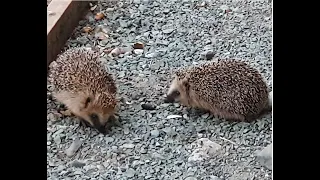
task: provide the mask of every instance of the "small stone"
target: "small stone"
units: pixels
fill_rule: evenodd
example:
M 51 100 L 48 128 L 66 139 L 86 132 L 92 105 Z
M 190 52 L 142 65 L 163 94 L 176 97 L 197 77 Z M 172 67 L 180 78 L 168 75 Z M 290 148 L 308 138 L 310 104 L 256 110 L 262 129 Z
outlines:
M 113 57 L 118 56 L 122 54 L 125 54 L 127 51 L 127 49 L 123 48 L 114 48 L 110 53 Z
M 207 119 L 209 117 L 209 113 L 205 113 L 207 114 L 203 114 L 201 117 L 205 119 Z
M 197 180 L 197 178 L 193 177 L 189 177 L 185 178 L 185 180 Z
M 175 30 L 173 29 L 166 29 L 162 31 L 164 34 L 169 34 L 173 32 Z
M 111 12 L 115 10 L 115 8 L 108 8 L 107 7 L 106 12 Z
M 89 39 L 85 37 L 81 37 L 77 39 L 78 43 L 83 45 L 87 44 L 89 40 L 87 40 Z
M 97 13 L 95 16 L 95 20 L 102 20 L 100 19 L 104 18 L 104 14 L 101 12 Z
M 141 1 L 145 4 L 149 3 L 150 0 L 143 0 Z
M 141 104 L 142 109 L 147 110 L 155 110 L 156 108 L 157 107 L 149 103 L 145 103 L 147 104 Z
M 125 72 L 124 71 L 120 71 L 118 74 L 118 77 L 121 78 L 125 77 Z
M 124 127 L 124 129 L 123 130 L 125 135 L 127 135 L 131 132 L 130 131 L 128 127 Z
M 52 113 L 50 113 L 47 115 L 47 119 L 50 121 L 56 121 L 58 119 L 56 115 Z
M 114 138 L 110 137 L 106 137 L 105 139 L 106 143 L 109 143 L 110 141 L 110 143 L 114 141 Z
M 160 133 L 159 132 L 158 130 L 152 130 L 150 133 L 152 137 L 158 137 Z
M 177 118 L 181 118 L 183 116 L 177 115 L 170 115 L 165 118 L 167 119 L 172 119 Z
M 209 179 L 214 180 L 222 180 L 218 177 L 213 175 L 209 177 L 211 178 Z
M 134 148 L 135 145 L 133 144 L 123 144 L 122 147 L 127 149 L 131 149 Z
M 122 28 L 127 28 L 128 26 L 127 22 L 123 20 L 120 20 L 119 23 Z
M 135 49 L 133 50 L 134 54 L 139 55 L 140 55 L 145 51 L 142 49 Z
M 144 44 L 140 42 L 138 42 L 134 44 L 133 47 L 135 49 L 143 49 L 144 48 Z
M 134 169 L 130 168 L 126 170 L 125 175 L 130 178 L 135 176 L 135 172 L 136 173 Z
M 189 162 L 194 161 L 202 161 L 208 158 L 213 156 L 216 152 L 222 148 L 221 145 L 218 144 L 212 141 L 207 138 L 202 138 L 192 143 L 194 147 L 197 147 L 192 153 L 190 157 L 188 159 Z
M 146 149 L 142 147 L 140 150 L 141 155 L 142 154 L 146 154 L 147 152 L 147 150 Z
M 56 144 L 60 144 L 61 142 L 61 138 L 58 134 L 54 139 L 54 140 Z
M 140 161 L 139 160 L 135 160 L 134 162 L 133 160 L 132 167 L 134 167 L 140 164 Z
M 69 148 L 65 150 L 66 155 L 69 157 L 73 156 L 76 152 L 81 146 L 82 143 L 79 138 L 76 138 L 72 143 Z
M 271 170 L 272 170 L 272 143 L 270 144 L 264 148 L 264 149 L 257 153 L 257 161 L 261 163 L 260 164 Z
M 170 11 L 171 10 L 167 8 L 162 11 L 164 14 L 168 14 Z
M 83 30 L 82 28 L 83 32 L 88 33 L 92 31 L 93 29 L 90 27 L 83 27 Z
M 72 174 L 75 175 L 82 175 L 83 173 L 83 172 L 79 170 L 77 171 L 76 171 Z
M 156 54 L 154 53 L 149 53 L 145 54 L 145 57 L 148 58 L 152 58 L 156 56 Z
M 94 35 L 97 39 L 102 40 L 104 40 L 108 38 L 108 35 L 103 32 L 99 32 Z
M 70 164 L 74 167 L 80 168 L 86 165 L 86 163 L 78 161 L 79 160 L 75 160 Z
M 225 11 L 229 9 L 230 8 L 226 5 L 221 5 L 220 8 L 221 10 Z
M 104 168 L 105 167 L 101 165 L 97 165 L 97 167 L 99 170 L 103 170 Z
M 214 57 L 215 53 L 212 51 L 208 51 L 205 56 L 206 58 L 206 60 L 210 60 Z

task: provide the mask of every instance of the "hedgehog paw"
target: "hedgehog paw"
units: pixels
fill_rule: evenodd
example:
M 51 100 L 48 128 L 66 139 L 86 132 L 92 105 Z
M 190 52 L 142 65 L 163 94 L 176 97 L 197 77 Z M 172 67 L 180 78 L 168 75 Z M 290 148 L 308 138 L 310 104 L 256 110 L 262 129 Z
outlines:
M 90 127 L 92 126 L 86 121 L 82 119 L 81 118 L 79 123 L 81 124 L 79 124 L 80 126 L 85 128 Z
M 73 113 L 69 110 L 68 109 L 64 111 L 60 111 L 61 114 L 65 116 L 73 116 Z

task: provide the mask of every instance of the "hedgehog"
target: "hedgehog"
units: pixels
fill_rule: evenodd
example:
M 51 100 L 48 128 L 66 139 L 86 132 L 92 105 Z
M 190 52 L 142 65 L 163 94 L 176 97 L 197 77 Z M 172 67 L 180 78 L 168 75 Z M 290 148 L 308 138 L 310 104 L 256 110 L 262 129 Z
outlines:
M 84 47 L 77 47 L 75 48 L 71 48 L 60 54 L 55 61 L 52 62 L 49 67 L 49 81 L 53 86 L 52 97 L 64 105 L 73 115 L 77 116 L 80 121 L 81 125 L 93 127 L 101 133 L 105 134 L 107 133 L 106 126 L 107 123 L 115 119 L 117 102 L 116 99 L 117 88 L 114 80 L 111 74 L 107 72 L 107 70 L 99 59 L 99 53 Z
M 256 119 L 261 115 L 271 110 L 272 99 L 271 98 L 272 92 L 268 93 L 267 85 L 259 71 L 240 60 L 225 60 L 220 59 L 217 61 L 212 61 L 195 66 L 182 68 L 176 71 L 166 96 L 165 103 L 179 102 L 183 105 L 189 107 L 203 110 L 212 114 L 217 117 L 232 121 L 241 121 L 250 122 Z

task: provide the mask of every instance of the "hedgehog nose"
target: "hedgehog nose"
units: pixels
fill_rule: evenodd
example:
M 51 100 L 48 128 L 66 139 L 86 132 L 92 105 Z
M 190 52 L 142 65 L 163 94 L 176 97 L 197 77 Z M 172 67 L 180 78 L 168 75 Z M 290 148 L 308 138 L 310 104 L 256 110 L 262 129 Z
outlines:
M 106 128 L 104 126 L 100 126 L 95 128 L 102 134 L 106 135 L 107 133 Z
M 167 103 L 172 103 L 176 100 L 171 96 L 169 95 L 165 98 L 164 102 Z

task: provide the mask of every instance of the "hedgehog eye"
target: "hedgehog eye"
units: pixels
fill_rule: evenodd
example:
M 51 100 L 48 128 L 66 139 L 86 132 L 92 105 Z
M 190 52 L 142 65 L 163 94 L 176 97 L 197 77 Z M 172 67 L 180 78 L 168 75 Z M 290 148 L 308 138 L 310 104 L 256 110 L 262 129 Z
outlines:
M 171 94 L 175 97 L 176 97 L 180 95 L 180 92 L 179 91 L 175 91 Z
M 90 97 L 89 96 L 86 100 L 85 105 L 85 109 L 91 101 Z
M 94 113 L 90 115 L 91 120 L 94 122 L 94 121 L 98 121 L 98 115 Z

